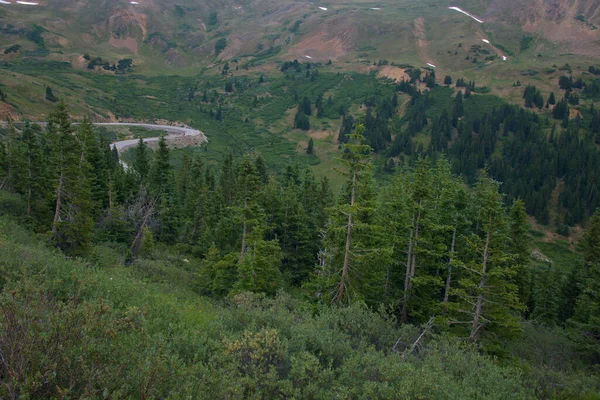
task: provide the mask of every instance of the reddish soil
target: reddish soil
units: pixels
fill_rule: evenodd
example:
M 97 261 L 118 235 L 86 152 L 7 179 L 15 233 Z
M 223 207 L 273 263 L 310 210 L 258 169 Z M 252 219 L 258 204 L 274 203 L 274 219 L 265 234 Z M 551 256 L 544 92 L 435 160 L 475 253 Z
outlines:
M 132 53 L 137 53 L 138 47 L 137 40 L 133 38 L 119 39 L 112 37 L 109 40 L 109 42 L 113 47 L 118 48 L 125 48 L 129 49 Z

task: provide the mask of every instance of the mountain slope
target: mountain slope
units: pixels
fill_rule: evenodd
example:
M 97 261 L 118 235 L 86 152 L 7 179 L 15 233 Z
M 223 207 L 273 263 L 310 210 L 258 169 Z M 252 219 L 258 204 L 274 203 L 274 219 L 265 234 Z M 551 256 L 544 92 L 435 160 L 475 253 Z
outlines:
M 600 55 L 600 12 L 592 0 L 479 1 L 467 0 L 454 3 L 437 0 L 415 1 L 325 1 L 321 5 L 297 1 L 250 0 L 201 1 L 183 0 L 173 3 L 154 0 L 145 0 L 136 5 L 121 0 L 79 1 L 43 1 L 37 6 L 3 5 L 0 9 L 0 36 L 7 47 L 19 43 L 24 49 L 18 54 L 0 54 L 0 59 L 8 60 L 24 56 L 44 56 L 82 66 L 80 57 L 84 52 L 112 60 L 121 57 L 132 57 L 149 72 L 158 73 L 164 68 L 183 69 L 209 65 L 219 59 L 276 57 L 290 59 L 308 56 L 321 61 L 332 59 L 351 61 L 363 58 L 422 60 L 424 52 L 415 46 L 414 20 L 420 18 L 432 53 L 444 52 L 461 39 L 479 39 L 481 26 L 467 16 L 448 9 L 454 4 L 485 19 L 484 29 L 505 47 L 517 52 L 521 36 L 533 34 L 548 48 L 560 47 L 560 52 L 591 56 Z M 215 43 L 224 37 L 227 44 L 215 59 Z

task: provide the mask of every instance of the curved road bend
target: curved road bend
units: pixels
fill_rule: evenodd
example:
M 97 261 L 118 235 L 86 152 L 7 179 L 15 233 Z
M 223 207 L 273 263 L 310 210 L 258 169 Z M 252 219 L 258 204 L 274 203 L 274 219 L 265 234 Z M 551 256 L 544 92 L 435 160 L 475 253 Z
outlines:
M 138 123 L 94 123 L 94 125 L 101 126 L 133 126 L 142 127 L 149 130 L 155 130 L 166 131 L 167 133 L 166 140 L 188 136 L 202 136 L 203 141 L 207 140 L 205 135 L 201 131 L 191 128 L 181 127 L 166 125 L 161 125 Z M 137 145 L 139 139 L 127 139 L 129 140 L 117 141 L 110 144 L 111 148 L 114 146 L 120 152 L 126 149 Z M 143 138 L 143 142 L 153 142 L 159 140 L 160 136 Z
M 203 132 L 192 128 L 181 127 L 166 125 L 162 125 L 139 123 L 93 123 L 93 125 L 102 126 L 133 126 L 142 127 L 149 130 L 155 130 L 166 131 L 167 133 L 166 140 L 188 136 L 201 136 L 204 143 L 207 139 Z M 129 140 L 117 141 L 110 144 L 111 148 L 115 146 L 119 152 L 136 145 L 139 139 L 127 139 Z M 151 142 L 159 140 L 160 136 L 143 138 L 143 142 Z M 40 125 L 45 126 L 48 122 L 33 122 Z M 0 126 L 5 126 L 7 122 L 3 121 L 0 121 Z M 74 123 L 75 125 L 80 123 Z

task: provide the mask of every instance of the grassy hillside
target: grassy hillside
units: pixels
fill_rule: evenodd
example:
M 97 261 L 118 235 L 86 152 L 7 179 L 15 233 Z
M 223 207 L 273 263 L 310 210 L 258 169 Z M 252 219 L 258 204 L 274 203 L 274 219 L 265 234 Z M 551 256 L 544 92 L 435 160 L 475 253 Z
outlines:
M 529 398 L 550 395 L 559 387 L 562 397 L 594 398 L 594 380 L 566 369 L 577 364 L 573 344 L 550 330 L 530 325 L 525 326 L 525 341 L 513 344 L 514 360 L 500 365 L 475 349 L 443 336 L 428 336 L 422 350 L 404 357 L 391 349 L 405 350 L 420 334 L 420 329 L 410 325 L 399 326 L 383 311 L 373 312 L 358 304 L 347 308 L 311 307 L 283 293 L 272 299 L 248 293 L 217 302 L 197 294 L 202 263 L 192 258 L 182 259 L 160 249 L 128 266 L 123 263 L 123 250 L 106 243 L 95 245 L 87 259 L 70 259 L 43 244 L 43 238 L 29 232 L 10 217 L 0 217 L 0 349 L 4 355 L 0 369 L 4 383 L 0 391 L 3 397 L 62 398 L 92 397 L 197 398 L 246 398 L 256 396 L 299 398 L 328 398 L 332 396 L 380 398 L 403 398 L 407 397 L 461 399 Z M 20 199 L 3 196 L 2 205 L 18 204 Z M 550 365 L 545 362 L 548 351 L 559 361 Z

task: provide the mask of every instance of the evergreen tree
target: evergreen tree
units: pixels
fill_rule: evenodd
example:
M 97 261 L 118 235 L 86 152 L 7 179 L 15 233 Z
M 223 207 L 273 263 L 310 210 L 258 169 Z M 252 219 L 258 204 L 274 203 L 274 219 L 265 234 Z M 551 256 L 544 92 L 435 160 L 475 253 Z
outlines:
M 381 297 L 380 289 L 384 286 L 385 276 L 383 269 L 389 258 L 389 251 L 385 248 L 380 247 L 379 237 L 380 229 L 373 223 L 374 199 L 370 178 L 371 163 L 369 146 L 362 144 L 364 127 L 359 124 L 349 143 L 342 146 L 341 164 L 345 167 L 344 175 L 347 179 L 347 186 L 343 201 L 332 209 L 331 221 L 327 229 L 324 249 L 321 253 L 317 276 L 318 294 L 327 298 L 330 292 L 334 301 L 343 302 L 359 299 L 363 299 L 369 302 L 375 301 Z
M 470 254 L 461 264 L 463 277 L 459 282 L 459 287 L 452 291 L 457 301 L 451 304 L 450 310 L 454 314 L 447 322 L 466 333 L 469 339 L 475 342 L 484 336 L 491 340 L 488 344 L 493 346 L 494 338 L 509 338 L 520 332 L 519 320 L 515 312 L 523 308 L 518 299 L 518 287 L 511 282 L 514 277 L 514 258 L 507 250 L 507 220 L 503 209 L 501 196 L 498 192 L 498 184 L 486 176 L 481 179 L 476 188 L 476 219 L 479 227 L 478 232 L 470 237 L 468 243 Z
M 170 153 L 164 134 L 159 138 L 158 148 L 154 153 L 151 166 L 148 172 L 148 178 L 150 191 L 154 195 L 159 195 L 168 189 L 171 174 Z M 139 153 L 145 152 L 144 147 L 138 143 Z M 143 171 L 144 166 L 140 165 L 140 167 Z
M 562 99 L 557 103 L 552 111 L 553 118 L 558 120 L 562 120 L 566 118 L 568 118 L 569 112 L 569 108 L 566 100 Z
M 27 215 L 37 214 L 39 218 L 46 209 L 45 203 L 48 195 L 48 189 L 46 177 L 46 164 L 43 160 L 44 155 L 41 140 L 41 127 L 38 125 L 32 125 L 27 121 L 23 129 L 22 138 L 24 149 L 25 166 L 23 180 L 23 193 L 27 199 Z
M 282 282 L 279 266 L 282 258 L 282 253 L 277 240 L 266 241 L 262 238 L 263 234 L 261 226 L 255 226 L 247 239 L 247 251 L 243 256 L 239 263 L 237 270 L 237 281 L 233 290 L 240 291 L 262 292 L 273 296 L 281 286 Z
M 302 101 L 302 103 L 300 109 L 304 114 L 308 116 L 312 115 L 312 108 L 310 99 L 308 97 L 304 97 Z
M 574 316 L 569 322 L 576 336 L 576 339 L 585 353 L 595 364 L 600 363 L 600 210 L 597 210 L 593 217 L 589 220 L 589 226 L 584 237 L 584 246 L 585 250 L 584 259 L 584 276 L 581 293 L 577 299 Z
M 86 248 L 89 243 L 92 226 L 91 211 L 91 194 L 89 178 L 89 166 L 85 154 L 84 147 L 77 141 L 65 104 L 61 102 L 54 113 L 50 116 L 47 128 L 47 132 L 51 145 L 51 181 L 53 182 L 52 199 L 54 206 L 54 216 L 52 221 L 51 230 L 53 242 L 64 251 L 71 254 L 81 254 Z
M 545 324 L 551 326 L 556 323 L 558 316 L 560 303 L 561 275 L 556 267 L 550 265 L 549 268 L 539 271 L 535 277 L 535 283 L 533 286 L 533 293 L 531 293 L 533 306 L 530 312 L 530 318 L 534 320 Z
M 515 257 L 514 261 L 515 277 L 514 281 L 517 285 L 519 290 L 519 297 L 522 304 L 529 304 L 530 290 L 531 272 L 529 266 L 530 262 L 529 251 L 529 247 L 531 240 L 528 230 L 527 217 L 524 203 L 520 200 L 516 200 L 513 204 L 509 212 L 510 234 L 510 239 L 509 252 Z
M 247 236 L 251 233 L 255 233 L 254 240 L 259 241 L 258 236 L 261 236 L 259 227 L 263 225 L 264 217 L 264 212 L 258 201 L 258 196 L 260 181 L 254 164 L 250 161 L 249 157 L 245 157 L 243 161 L 238 165 L 237 178 L 237 190 L 234 211 L 241 229 L 241 238 L 240 263 L 244 260 L 249 244 Z
M 107 163 L 95 133 L 94 128 L 88 116 L 85 116 L 77 131 L 78 140 L 82 149 L 82 158 L 81 162 L 87 164 L 89 169 L 88 172 L 91 194 L 92 208 L 92 214 L 95 218 L 100 214 L 102 210 L 108 206 L 109 200 L 109 172 Z
M 5 162 L 5 176 L 2 182 L 0 182 L 0 188 L 7 190 L 10 192 L 17 192 L 21 182 L 21 175 L 24 167 L 23 151 L 20 134 L 19 133 L 14 126 L 10 118 L 7 123 L 7 138 L 5 148 L 5 154 L 4 158 Z
M 310 121 L 307 115 L 303 112 L 299 110 L 296 114 L 294 121 L 294 128 L 304 130 L 310 130 Z
M 264 185 L 268 184 L 269 180 L 269 175 L 268 171 L 267 166 L 263 157 L 259 154 L 255 160 L 254 164 L 261 183 Z
M 416 268 L 417 264 L 417 249 L 419 242 L 422 225 L 422 220 L 424 213 L 428 211 L 426 204 L 430 195 L 430 166 L 428 160 L 420 158 L 417 163 L 417 167 L 414 175 L 414 179 L 410 186 L 409 209 L 409 223 L 405 270 L 404 281 L 403 295 L 401 311 L 401 321 L 404 323 L 408 322 L 409 314 L 409 303 L 412 299 L 413 289 L 413 281 L 417 272 Z
M 454 106 L 454 114 L 457 118 L 461 118 L 464 114 L 463 97 L 462 91 L 459 91 L 456 96 L 456 98 Z
M 313 154 L 314 142 L 313 138 L 310 138 L 308 144 L 307 150 L 307 154 Z
M 155 230 L 158 240 L 168 243 L 174 243 L 178 236 L 179 225 L 179 205 L 176 197 L 175 182 L 172 169 L 170 162 L 170 152 L 164 135 L 159 138 L 158 148 L 154 153 L 148 177 L 148 190 L 150 197 L 156 199 L 156 206 L 158 218 L 158 226 Z
M 279 227 L 275 229 L 275 234 L 278 238 L 283 252 L 282 271 L 288 276 L 291 283 L 298 286 L 307 279 L 315 263 L 317 250 L 319 242 L 318 232 L 321 225 L 318 212 L 319 208 L 318 189 L 312 175 L 306 171 L 302 184 L 298 185 L 293 179 L 289 180 L 283 189 L 283 193 L 276 191 L 281 202 L 275 207 L 275 224 Z
M 150 156 L 148 147 L 141 136 L 134 151 L 134 156 L 132 165 L 134 170 L 138 175 L 141 183 L 145 183 L 149 173 L 150 169 Z
M 46 85 L 45 95 L 45 99 L 51 102 L 57 102 L 59 99 L 55 96 L 51 87 L 47 86 Z

